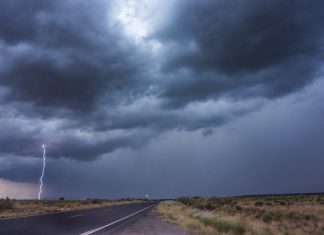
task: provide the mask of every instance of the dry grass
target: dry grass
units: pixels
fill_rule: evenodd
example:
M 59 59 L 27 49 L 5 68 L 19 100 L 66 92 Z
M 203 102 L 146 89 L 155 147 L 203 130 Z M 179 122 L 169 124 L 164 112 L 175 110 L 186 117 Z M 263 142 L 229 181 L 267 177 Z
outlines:
M 34 200 L 12 200 L 0 199 L 0 218 L 5 218 L 21 216 L 30 215 L 58 212 L 75 210 L 79 210 L 88 208 L 103 207 L 132 203 L 137 203 L 144 202 L 141 200 L 130 199 L 112 200 L 101 200 L 97 199 L 81 200 L 40 200 L 42 201 Z
M 267 235 L 274 234 L 319 234 L 324 234 L 324 196 L 320 195 L 302 196 L 283 196 L 259 197 L 212 198 L 206 199 L 197 197 L 189 198 L 179 198 L 178 202 L 171 201 L 160 203 L 157 209 L 159 213 L 163 215 L 166 221 L 177 224 L 192 234 L 250 234 L 254 235 L 261 234 Z
M 176 224 L 188 231 L 189 231 L 193 234 L 211 234 L 214 230 L 214 229 L 206 225 L 205 225 L 195 218 L 196 214 L 195 213 L 199 213 L 197 209 L 193 209 L 182 204 L 178 202 L 171 201 L 168 201 L 164 202 L 158 204 L 157 210 L 164 218 L 167 222 L 171 223 Z

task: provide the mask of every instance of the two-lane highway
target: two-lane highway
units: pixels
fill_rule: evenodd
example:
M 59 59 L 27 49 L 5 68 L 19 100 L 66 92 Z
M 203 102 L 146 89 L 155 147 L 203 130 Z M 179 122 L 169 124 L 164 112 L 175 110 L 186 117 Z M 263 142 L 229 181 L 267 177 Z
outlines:
M 109 230 L 114 228 L 114 226 L 122 226 L 120 225 L 133 217 L 143 215 L 153 208 L 156 203 L 150 202 L 145 203 L 138 203 L 107 207 L 96 208 L 73 211 L 31 216 L 0 220 L 0 235 L 39 235 L 56 234 L 54 235 L 77 234 L 88 235 L 92 234 L 105 233 L 109 234 Z

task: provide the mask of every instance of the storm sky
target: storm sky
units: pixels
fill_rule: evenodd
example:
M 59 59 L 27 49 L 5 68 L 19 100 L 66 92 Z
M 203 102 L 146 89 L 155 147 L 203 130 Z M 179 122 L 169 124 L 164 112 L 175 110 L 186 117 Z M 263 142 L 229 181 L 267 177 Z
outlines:
M 323 68 L 324 44 L 324 2 L 320 0 L 269 1 L 251 0 L 240 1 L 228 0 L 108 0 L 85 1 L 71 0 L 46 1 L 42 0 L 0 0 L 0 197 L 36 198 L 42 165 L 42 144 L 46 145 L 48 158 L 44 192 L 46 198 L 64 197 L 69 198 L 96 197 L 112 198 L 125 197 L 174 197 L 182 195 L 222 196 L 247 194 L 317 192 L 324 191 L 324 72 Z

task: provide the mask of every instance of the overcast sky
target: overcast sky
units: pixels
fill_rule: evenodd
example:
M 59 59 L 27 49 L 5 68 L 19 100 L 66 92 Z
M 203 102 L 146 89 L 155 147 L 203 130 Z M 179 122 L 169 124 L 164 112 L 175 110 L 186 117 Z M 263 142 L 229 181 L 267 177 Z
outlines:
M 69 198 L 96 197 L 114 198 L 121 197 L 143 197 L 146 193 L 153 197 L 172 197 L 183 195 L 221 196 L 246 194 L 314 192 L 324 191 L 324 71 L 323 67 L 324 45 L 324 2 L 320 0 L 269 1 L 251 0 L 240 1 L 228 0 L 103 0 L 89 1 L 67 0 L 50 1 L 38 0 L 0 0 L 0 197 L 37 198 L 38 182 L 42 167 L 42 144 L 47 146 L 47 167 L 44 179 L 44 198 L 64 197 Z

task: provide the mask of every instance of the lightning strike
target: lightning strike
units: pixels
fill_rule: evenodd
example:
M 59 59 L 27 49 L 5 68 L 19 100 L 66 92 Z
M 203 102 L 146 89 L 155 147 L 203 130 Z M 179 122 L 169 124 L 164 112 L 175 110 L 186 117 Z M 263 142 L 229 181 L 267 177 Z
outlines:
M 42 145 L 43 151 L 43 165 L 42 172 L 41 176 L 39 180 L 40 184 L 38 196 L 38 200 L 42 199 L 41 198 L 43 183 L 43 178 L 45 173 L 46 161 L 46 150 L 45 145 Z

